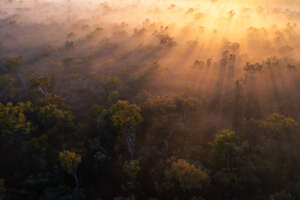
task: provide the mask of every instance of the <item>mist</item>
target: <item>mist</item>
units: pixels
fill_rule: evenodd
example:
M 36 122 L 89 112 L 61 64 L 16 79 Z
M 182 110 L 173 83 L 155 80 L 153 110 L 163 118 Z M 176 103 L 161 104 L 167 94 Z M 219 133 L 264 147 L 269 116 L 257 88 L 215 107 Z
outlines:
M 186 88 L 200 95 L 213 95 L 211 91 L 215 90 L 221 79 L 231 86 L 224 86 L 223 90 L 230 90 L 234 85 L 236 81 L 243 80 L 247 74 L 244 70 L 248 63 L 252 64 L 259 63 L 264 66 L 271 59 L 283 68 L 290 65 L 298 67 L 299 57 L 299 29 L 297 25 L 300 15 L 294 0 L 288 3 L 281 1 L 247 1 L 243 4 L 239 1 L 142 1 L 78 1 L 1 1 L 1 21 L 1 57 L 24 56 L 26 63 L 26 72 L 43 73 L 49 73 L 56 70 L 64 64 L 60 61 L 67 57 L 82 58 L 87 58 L 89 63 L 77 68 L 79 74 L 81 69 L 91 76 L 96 76 L 100 73 L 111 73 L 110 76 L 114 76 L 122 70 L 131 70 L 137 73 L 153 63 L 159 63 L 161 70 L 149 83 L 158 94 L 177 92 L 185 93 Z M 291 75 L 284 78 L 288 85 L 283 85 L 280 79 L 276 78 L 275 82 L 282 87 L 292 87 L 294 79 Z M 263 83 L 266 79 L 262 78 L 257 84 L 264 85 L 266 90 L 262 95 L 272 93 L 271 88 Z M 41 58 L 42 53 L 50 54 Z M 71 48 L 65 47 L 69 41 Z M 205 91 L 200 92 L 199 88 Z
M 269 170 L 266 166 L 278 166 L 284 156 L 273 157 L 272 151 L 296 151 L 299 137 L 294 135 L 266 146 L 268 133 L 278 133 L 284 129 L 289 133 L 296 132 L 292 125 L 300 120 L 300 27 L 300 5 L 298 0 L 100 0 L 0 0 L 0 122 L 6 124 L 5 116 L 1 122 L 1 105 L 17 105 L 21 102 L 31 102 L 35 107 L 29 111 L 24 108 L 15 108 L 26 113 L 15 116 L 24 116 L 31 121 L 34 139 L 40 137 L 42 132 L 49 137 L 49 145 L 52 149 L 43 159 L 47 161 L 55 177 L 60 177 L 55 171 L 57 164 L 68 174 L 64 164 L 58 164 L 64 155 L 55 158 L 67 149 L 82 155 L 81 168 L 77 167 L 80 175 L 76 177 L 73 172 L 61 180 L 69 193 L 74 187 L 87 195 L 87 199 L 111 199 L 118 195 L 138 194 L 146 199 L 152 195 L 160 199 L 187 199 L 201 191 L 202 196 L 212 199 L 265 199 L 277 200 L 274 196 L 286 179 L 276 180 L 277 186 L 269 186 L 282 169 Z M 225 169 L 234 174 L 241 159 L 229 167 L 228 158 L 224 168 L 218 168 L 218 164 L 224 162 L 213 157 L 220 147 L 215 147 L 218 133 L 223 129 L 235 131 L 242 140 L 236 143 L 235 155 L 240 155 L 237 149 L 247 147 L 258 155 L 247 157 L 247 166 L 258 178 L 263 177 L 260 184 L 266 186 L 265 191 L 249 192 L 255 184 L 229 192 L 234 187 L 217 182 L 219 172 Z M 212 181 L 196 189 L 168 188 L 173 184 L 159 178 L 170 174 L 158 170 L 172 167 L 170 163 L 181 158 L 193 166 L 204 169 Z M 140 161 L 145 169 L 153 163 L 154 172 L 144 171 L 141 180 L 131 179 L 127 182 L 126 175 L 119 175 L 119 171 L 126 169 L 123 165 L 135 160 Z M 68 119 L 74 123 L 72 128 L 60 124 L 49 128 L 42 115 L 53 117 L 47 109 L 50 104 L 59 110 L 55 113 L 62 118 L 72 113 Z M 3 167 L 10 172 L 0 174 L 0 182 L 2 176 L 8 180 L 10 199 L 20 199 L 13 195 L 18 185 L 7 175 L 19 170 L 13 158 Z M 15 175 L 20 182 L 31 176 L 30 165 L 23 164 L 27 174 Z M 113 116 L 115 110 L 127 104 L 132 110 Z M 35 160 L 34 164 L 42 174 L 46 171 L 45 163 Z M 133 113 L 138 114 L 117 126 L 118 119 Z M 98 152 L 105 154 L 104 161 L 94 160 Z M 130 182 L 143 182 L 140 187 L 130 188 Z M 294 195 L 300 193 L 288 188 L 282 191 Z M 25 148 L 31 136 L 24 136 L 27 143 L 20 145 Z M 270 159 L 274 165 L 263 163 L 264 159 Z M 132 119 L 136 120 L 126 128 L 122 129 Z M 31 114 L 40 109 L 44 114 Z M 290 142 L 290 149 L 281 143 Z M 252 166 L 256 161 L 261 168 Z M 69 181 L 73 175 L 76 182 Z M 59 123 L 68 124 L 67 120 Z M 52 117 L 49 124 L 54 123 Z M 81 186 L 76 180 L 82 181 Z M 274 127 L 268 127 L 274 122 Z M 30 159 L 36 159 L 29 154 Z M 98 188 L 102 188 L 99 195 Z

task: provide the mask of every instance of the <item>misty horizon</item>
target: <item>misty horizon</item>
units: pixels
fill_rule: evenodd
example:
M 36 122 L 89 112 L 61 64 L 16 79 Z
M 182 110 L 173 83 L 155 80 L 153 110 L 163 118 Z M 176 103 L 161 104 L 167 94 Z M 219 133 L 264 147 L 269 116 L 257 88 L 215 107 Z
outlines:
M 0 157 L 0 200 L 295 200 L 300 199 L 299 153 L 300 139 L 299 131 L 300 115 L 300 4 L 298 0 L 96 0 L 0 0 Z

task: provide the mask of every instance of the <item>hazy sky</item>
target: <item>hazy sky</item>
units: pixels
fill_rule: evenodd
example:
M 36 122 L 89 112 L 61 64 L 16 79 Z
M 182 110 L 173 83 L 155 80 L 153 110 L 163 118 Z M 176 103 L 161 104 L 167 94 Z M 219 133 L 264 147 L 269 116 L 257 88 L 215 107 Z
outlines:
M 168 33 L 184 42 L 192 40 L 201 40 L 208 45 L 213 41 L 216 43 L 226 40 L 234 41 L 244 43 L 251 46 L 253 41 L 266 46 L 275 39 L 281 49 L 291 47 L 298 48 L 296 41 L 291 37 L 291 33 L 287 33 L 287 25 L 289 24 L 293 26 L 299 22 L 300 18 L 300 13 L 297 9 L 300 0 L 26 0 L 9 3 L 5 0 L 0 0 L 0 11 L 5 11 L 11 14 L 15 13 L 21 15 L 18 20 L 23 24 L 25 20 L 36 23 L 69 23 L 68 19 L 72 19 L 72 22 L 78 21 L 86 23 L 93 27 L 103 26 L 103 23 L 110 24 L 115 24 L 125 23 L 130 28 L 126 31 L 132 31 L 136 28 L 142 27 L 144 21 L 148 19 L 159 27 L 164 26 L 168 26 Z M 298 37 L 298 29 L 294 33 L 293 37 Z M 260 42 L 254 41 L 260 37 Z M 27 9 L 20 10 L 22 7 Z M 9 16 L 4 14 L 3 17 Z

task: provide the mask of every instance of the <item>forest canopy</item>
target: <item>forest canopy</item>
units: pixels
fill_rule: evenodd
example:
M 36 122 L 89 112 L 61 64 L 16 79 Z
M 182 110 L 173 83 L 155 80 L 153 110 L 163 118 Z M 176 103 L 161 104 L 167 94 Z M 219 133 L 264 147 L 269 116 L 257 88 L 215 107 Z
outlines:
M 135 0 L 0 0 L 0 157 L 0 200 L 203 200 L 300 200 L 300 137 L 299 133 L 300 113 L 300 31 L 299 27 L 300 7 L 298 0 Z

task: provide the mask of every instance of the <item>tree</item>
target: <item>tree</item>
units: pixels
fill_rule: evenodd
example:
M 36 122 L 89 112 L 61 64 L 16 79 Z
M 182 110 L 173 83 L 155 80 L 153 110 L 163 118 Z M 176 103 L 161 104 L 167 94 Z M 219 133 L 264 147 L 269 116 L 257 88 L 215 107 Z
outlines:
M 286 128 L 296 126 L 298 125 L 296 121 L 292 118 L 288 117 L 286 117 L 278 113 L 272 113 L 267 119 L 262 122 L 264 126 L 269 128 L 273 131 L 277 131 L 280 132 L 284 130 L 284 128 Z
M 112 123 L 114 127 L 118 129 L 125 135 L 127 141 L 128 149 L 132 160 L 134 158 L 135 138 L 135 133 L 134 128 L 138 125 L 143 121 L 143 118 L 141 114 L 141 108 L 134 104 L 130 104 L 126 101 L 119 100 L 118 102 L 110 107 L 109 111 L 111 118 Z
M 20 72 L 20 66 L 21 68 L 24 64 L 24 58 L 21 56 L 17 57 L 12 57 L 6 58 L 4 64 L 2 68 L 0 66 L 0 74 L 3 73 L 8 73 L 15 76 L 18 80 L 20 84 L 21 84 L 23 88 L 26 88 L 26 86 L 24 78 Z
M 255 169 L 252 168 L 253 163 L 251 162 L 249 167 L 249 156 L 251 156 L 249 153 L 249 147 L 248 142 L 242 141 L 241 137 L 232 130 L 225 129 L 220 131 L 216 134 L 215 138 L 212 144 L 212 152 L 213 156 L 211 160 L 213 164 L 210 169 L 214 169 L 213 173 L 213 178 L 216 185 L 220 187 L 220 194 L 227 196 L 222 198 L 233 199 L 237 193 L 250 192 L 246 189 L 251 189 L 253 185 L 257 185 L 259 182 L 256 177 L 254 171 Z
M 109 94 L 109 95 L 107 99 L 108 104 L 111 105 L 117 103 L 118 99 L 119 101 L 120 96 L 119 91 L 115 90 L 113 91 Z
M 175 98 L 175 102 L 177 109 L 181 114 L 182 116 L 182 120 L 184 124 L 187 116 L 189 112 L 194 111 L 194 112 L 197 111 L 200 106 L 200 102 L 199 99 L 194 98 L 190 97 L 182 96 L 176 96 Z
M 46 151 L 48 147 L 48 136 L 44 134 L 42 135 L 41 136 L 32 138 L 28 143 L 27 141 L 27 146 L 28 150 L 32 153 L 42 153 Z
M 157 115 L 164 114 L 162 115 L 170 114 L 174 114 L 176 111 L 176 105 L 173 98 L 168 96 L 148 96 L 144 103 L 143 107 L 143 111 L 147 114 L 145 115 L 150 115 L 150 117 L 155 117 L 155 115 Z
M 19 103 L 16 105 L 11 104 L 13 103 L 8 103 L 4 105 L 0 103 L 0 133 L 5 135 L 26 134 L 30 133 L 31 132 L 33 128 L 32 124 L 26 117 L 26 113 L 27 111 L 32 109 L 32 104 L 29 102 L 25 103 Z
M 56 127 L 58 128 L 63 127 L 72 127 L 73 125 L 73 117 L 70 111 L 61 109 L 59 109 L 57 105 L 51 104 L 47 105 L 46 105 L 39 108 L 38 115 L 38 123 L 41 128 L 46 129 L 50 129 Z
M 79 183 L 78 174 L 77 175 L 78 168 L 81 162 L 81 155 L 77 154 L 77 153 L 66 150 L 64 151 L 59 153 L 59 160 L 62 167 L 65 171 L 67 173 L 73 176 L 75 181 L 76 188 L 78 191 L 79 187 Z
M 185 160 L 183 159 L 179 159 L 172 162 L 170 167 L 168 167 L 165 171 L 165 176 L 169 187 L 182 190 L 183 192 L 187 192 L 195 190 L 199 190 L 204 189 L 202 188 L 210 182 L 210 180 L 209 175 L 201 168 L 189 163 Z
M 137 93 L 139 91 L 150 81 L 157 75 L 158 75 L 158 71 L 159 71 L 161 67 L 160 67 L 159 63 L 155 62 L 150 65 L 150 66 L 143 68 L 140 70 L 135 71 L 130 77 L 128 84 L 132 90 L 133 93 Z
M 115 77 L 110 77 L 112 78 L 105 79 L 103 83 L 102 84 L 103 90 L 104 88 L 104 95 L 106 99 L 107 103 L 108 102 L 110 106 L 111 104 L 109 103 L 117 103 L 112 101 L 119 98 L 119 94 L 118 90 L 120 87 L 120 81 L 119 79 Z
M 11 98 L 15 97 L 14 85 L 16 81 L 12 76 L 8 74 L 3 74 L 5 75 L 0 75 L 0 100 L 2 100 L 2 102 L 6 102 L 9 99 L 13 99 Z
M 273 140 L 276 136 L 277 138 L 281 136 L 282 136 L 282 134 L 290 128 L 298 126 L 298 124 L 293 118 L 287 117 L 284 116 L 278 113 L 272 113 L 266 120 L 262 120 L 260 123 L 263 128 L 266 129 L 267 133 L 267 137 L 263 145 L 263 149 L 264 148 L 271 142 L 272 138 Z
M 49 94 L 47 95 L 43 104 L 44 105 L 53 105 L 58 106 L 56 107 L 62 110 L 69 110 L 69 106 L 65 103 L 65 100 L 61 97 L 51 93 L 47 93 Z
M 128 190 L 132 190 L 136 188 L 137 184 L 137 179 L 139 172 L 140 174 L 141 169 L 140 162 L 137 160 L 131 160 L 129 161 L 125 161 L 125 163 L 123 165 L 123 171 L 125 174 L 128 180 L 126 184 L 126 186 L 124 186 L 124 189 Z
M 143 113 L 145 117 L 147 123 L 150 127 L 151 137 L 152 142 L 157 143 L 163 143 L 164 150 L 168 153 L 169 149 L 169 141 L 173 136 L 175 132 L 174 126 L 170 126 L 170 124 L 175 124 L 177 117 L 177 108 L 175 103 L 174 98 L 167 96 L 153 96 L 149 95 L 143 103 Z
M 226 169 L 232 171 L 235 165 L 237 165 L 241 161 L 241 157 L 246 150 L 247 148 L 247 143 L 242 143 L 239 136 L 233 131 L 226 129 L 219 131 L 216 136 L 213 143 L 213 149 L 216 160 L 222 163 L 226 163 L 225 165 Z
M 38 171 L 37 169 L 44 169 L 48 166 L 47 154 L 49 148 L 48 139 L 48 135 L 44 134 L 43 135 L 37 136 L 25 141 L 24 143 L 24 147 L 25 147 L 27 152 L 26 152 L 28 156 L 28 159 L 26 159 L 26 162 L 28 162 L 32 169 L 36 169 L 36 171 Z
M 200 104 L 199 99 L 188 97 L 181 95 L 173 97 L 167 96 L 153 96 L 149 95 L 143 104 L 143 113 L 145 117 L 146 124 L 149 124 L 151 133 L 151 138 L 155 140 L 159 140 L 158 144 L 162 142 L 166 152 L 170 151 L 169 150 L 169 146 L 170 140 L 176 137 L 177 140 L 185 144 L 180 145 L 180 147 L 184 152 L 189 141 L 188 134 L 189 132 L 186 125 L 191 114 L 199 110 Z
M 47 97 L 47 96 L 54 88 L 54 82 L 53 84 L 54 75 L 52 74 L 47 74 L 49 75 L 42 76 L 38 75 L 34 77 L 30 80 L 30 88 L 33 93 L 34 97 L 35 95 L 36 94 L 44 96 L 42 97 Z

